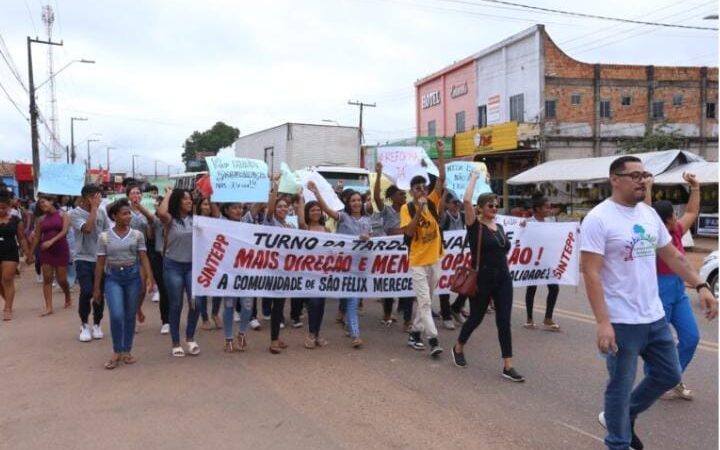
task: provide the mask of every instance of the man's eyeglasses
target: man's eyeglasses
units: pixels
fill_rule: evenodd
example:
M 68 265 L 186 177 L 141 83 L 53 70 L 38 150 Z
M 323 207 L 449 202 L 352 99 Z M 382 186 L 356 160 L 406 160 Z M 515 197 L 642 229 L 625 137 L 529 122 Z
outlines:
M 497 209 L 498 207 L 498 205 L 496 204 L 486 204 L 485 207 L 492 209 Z
M 643 172 L 635 171 L 637 172 L 623 173 L 615 173 L 614 175 L 621 177 L 628 177 L 634 182 L 640 182 L 653 177 L 653 174 L 649 172 Z

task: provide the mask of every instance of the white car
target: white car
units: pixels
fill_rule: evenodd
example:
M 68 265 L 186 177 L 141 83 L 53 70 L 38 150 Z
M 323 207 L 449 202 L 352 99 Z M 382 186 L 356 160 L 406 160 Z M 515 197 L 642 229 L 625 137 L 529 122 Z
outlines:
M 699 273 L 700 277 L 710 285 L 716 298 L 718 298 L 718 251 L 714 251 L 704 258 L 702 267 L 700 268 Z

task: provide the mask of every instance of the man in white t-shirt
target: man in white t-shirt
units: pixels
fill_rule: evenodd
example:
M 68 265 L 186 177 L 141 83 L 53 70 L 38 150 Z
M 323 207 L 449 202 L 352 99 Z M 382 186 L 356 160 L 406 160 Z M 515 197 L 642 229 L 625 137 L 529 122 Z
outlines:
M 703 282 L 682 254 L 673 246 L 668 231 L 654 210 L 643 202 L 646 187 L 644 181 L 653 175 L 644 170 L 641 160 L 631 156 L 622 156 L 611 164 L 609 177 L 612 188 L 612 196 L 594 208 L 584 219 L 581 230 L 582 264 L 587 293 L 597 322 L 597 347 L 606 358 L 609 378 L 605 393 L 604 410 L 599 417 L 600 423 L 608 429 L 604 444 L 610 449 L 642 449 L 643 445 L 633 431 L 636 417 L 651 406 L 661 395 L 680 381 L 681 371 L 675 343 L 665 318 L 656 280 L 656 254 L 687 283 L 696 288 L 707 319 L 717 317 L 717 302 L 707 284 Z M 648 367 L 647 374 L 640 384 L 633 390 L 639 355 Z

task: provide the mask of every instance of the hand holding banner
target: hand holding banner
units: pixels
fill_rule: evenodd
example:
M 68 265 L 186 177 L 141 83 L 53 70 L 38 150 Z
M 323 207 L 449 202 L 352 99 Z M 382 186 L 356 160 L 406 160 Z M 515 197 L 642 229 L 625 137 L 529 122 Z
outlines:
M 480 175 L 476 183 L 473 195 L 473 202 L 474 204 L 480 194 L 485 193 L 492 192 L 490 186 L 486 183 L 487 169 L 484 163 L 476 162 L 458 161 L 446 164 L 446 188 L 454 193 L 458 199 L 462 199 L 469 182 L 470 176 L 473 171 L 479 171 Z
M 267 202 L 270 187 L 267 164 L 260 160 L 231 157 L 206 157 L 213 193 L 211 198 L 213 202 Z
M 85 166 L 78 164 L 73 164 L 49 162 L 42 162 L 40 169 L 40 175 L 38 183 L 38 192 L 49 194 L 79 196 L 85 181 Z

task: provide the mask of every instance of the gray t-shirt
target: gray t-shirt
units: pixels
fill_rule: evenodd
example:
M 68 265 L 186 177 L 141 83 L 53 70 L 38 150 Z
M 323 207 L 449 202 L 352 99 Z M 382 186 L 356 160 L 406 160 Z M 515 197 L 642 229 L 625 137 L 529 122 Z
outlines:
M 91 233 L 83 233 L 82 228 L 90 216 L 90 212 L 82 208 L 78 207 L 71 210 L 69 214 L 72 228 L 75 236 L 75 260 L 79 260 L 91 262 L 96 262 L 98 238 L 103 231 L 107 231 L 110 227 L 109 220 L 103 208 L 98 208 L 95 225 Z
M 385 236 L 383 214 L 379 212 L 373 212 L 369 217 L 371 227 L 372 235 L 373 237 Z
M 395 210 L 392 206 L 385 206 L 382 212 L 383 216 L 383 225 L 385 234 L 389 234 L 391 229 L 396 228 L 400 228 L 400 216 L 399 212 Z
M 112 228 L 101 233 L 98 239 L 97 246 L 97 256 L 106 256 L 106 263 L 117 264 L 132 264 L 138 261 L 139 252 L 146 251 L 146 245 L 144 235 L 137 230 L 130 229 L 128 233 L 122 237 L 118 236 Z
M 192 263 L 192 238 L 193 220 L 192 216 L 188 216 L 179 222 L 176 219 L 172 218 L 168 228 L 166 252 L 165 257 L 177 262 L 188 263 Z
M 153 223 L 154 237 L 154 250 L 158 253 L 162 254 L 164 250 L 164 235 L 163 237 L 164 230 L 164 226 L 160 220 L 156 218 Z
M 459 211 L 457 217 L 453 217 L 449 212 L 445 212 L 441 220 L 441 225 L 443 225 L 443 231 L 464 230 L 465 226 L 463 214 L 462 215 Z
M 148 222 L 147 218 L 141 213 L 137 211 L 131 209 L 131 216 L 130 228 L 140 231 L 145 234 L 147 230 Z
M 269 226 L 288 228 L 295 228 L 292 224 L 287 222 L 284 224 L 280 222 L 277 218 L 273 216 L 272 218 L 265 217 L 264 225 Z
M 370 220 L 368 216 L 362 216 L 359 218 L 355 218 L 343 211 L 338 212 L 339 217 L 337 223 L 336 233 L 341 234 L 357 236 L 361 234 L 365 234 L 372 235 L 372 230 Z

